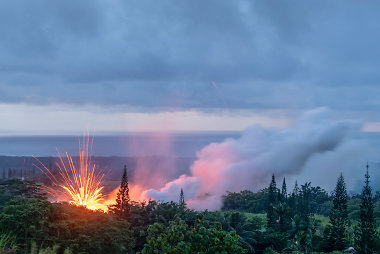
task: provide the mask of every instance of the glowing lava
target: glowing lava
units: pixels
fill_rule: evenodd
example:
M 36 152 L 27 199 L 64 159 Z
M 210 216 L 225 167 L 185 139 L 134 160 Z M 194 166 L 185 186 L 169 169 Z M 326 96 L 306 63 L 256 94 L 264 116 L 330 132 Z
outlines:
M 104 172 L 100 170 L 96 173 L 96 168 L 89 155 L 89 136 L 83 138 L 83 143 L 79 142 L 79 165 L 76 165 L 73 161 L 72 157 L 66 153 L 66 156 L 61 156 L 60 152 L 58 151 L 59 162 L 56 162 L 58 172 L 53 174 L 52 170 L 47 168 L 41 161 L 35 158 L 42 166 L 42 168 L 35 165 L 38 168 L 52 181 L 53 185 L 52 187 L 45 186 L 41 187 L 47 192 L 60 200 L 65 201 L 78 206 L 83 206 L 89 209 L 95 210 L 100 209 L 104 210 L 105 206 L 103 203 L 104 198 L 102 192 L 103 188 L 102 183 L 103 177 L 105 176 Z M 91 144 L 90 149 L 93 148 Z

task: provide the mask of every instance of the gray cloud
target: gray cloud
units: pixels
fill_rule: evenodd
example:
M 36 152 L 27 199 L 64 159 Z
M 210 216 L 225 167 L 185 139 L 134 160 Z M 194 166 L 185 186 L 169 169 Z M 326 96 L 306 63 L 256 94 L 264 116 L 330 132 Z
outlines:
M 334 109 L 378 110 L 380 106 L 377 102 L 380 56 L 377 47 L 380 41 L 378 14 L 380 3 L 371 0 L 364 4 L 353 1 L 313 1 L 306 3 L 299 1 L 190 1 L 186 2 L 160 1 L 42 1 L 11 0 L 0 2 L 0 102 L 57 103 L 119 105 L 131 105 L 144 108 L 173 107 L 202 109 L 224 107 L 223 100 L 232 108 L 312 108 L 318 106 L 328 106 Z M 211 86 L 211 79 L 217 83 L 219 92 Z

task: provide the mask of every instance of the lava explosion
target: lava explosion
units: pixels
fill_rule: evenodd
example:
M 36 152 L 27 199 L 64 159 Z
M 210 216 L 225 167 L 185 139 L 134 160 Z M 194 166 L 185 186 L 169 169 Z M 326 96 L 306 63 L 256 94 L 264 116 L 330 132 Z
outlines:
M 104 200 L 102 192 L 103 188 L 102 183 L 103 177 L 105 176 L 104 172 L 100 170 L 96 173 L 95 166 L 89 155 L 89 136 L 83 138 L 83 143 L 79 142 L 79 164 L 77 167 L 70 156 L 65 152 L 66 156 L 62 156 L 57 150 L 59 159 L 56 163 L 59 172 L 55 174 L 49 169 L 39 160 L 35 158 L 42 166 L 42 168 L 32 164 L 41 170 L 51 181 L 54 185 L 52 187 L 44 186 L 42 188 L 51 195 L 61 200 L 69 201 L 69 203 L 79 206 L 83 206 L 89 209 L 95 210 L 104 208 L 102 201 Z M 90 149 L 93 148 L 91 144 Z

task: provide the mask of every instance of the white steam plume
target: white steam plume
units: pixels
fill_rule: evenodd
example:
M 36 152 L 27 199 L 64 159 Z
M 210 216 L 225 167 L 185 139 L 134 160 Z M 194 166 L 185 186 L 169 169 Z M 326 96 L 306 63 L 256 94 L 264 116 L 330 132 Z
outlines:
M 305 164 L 313 155 L 334 150 L 344 139 L 348 131 L 355 129 L 359 126 L 353 122 L 345 121 L 333 122 L 329 120 L 327 109 L 317 109 L 306 113 L 296 122 L 294 127 L 286 130 L 266 129 L 256 126 L 246 129 L 238 139 L 228 139 L 221 143 L 212 143 L 197 153 L 197 160 L 191 165 L 191 176 L 183 175 L 177 179 L 168 183 L 162 188 L 158 190 L 151 189 L 144 192 L 143 197 L 167 201 L 171 200 L 178 201 L 180 189 L 184 189 L 187 204 L 192 208 L 200 210 L 206 209 L 213 210 L 220 209 L 222 204 L 221 196 L 228 191 L 240 191 L 245 189 L 258 190 L 267 186 L 271 174 L 275 173 L 277 177 L 298 174 L 302 171 Z

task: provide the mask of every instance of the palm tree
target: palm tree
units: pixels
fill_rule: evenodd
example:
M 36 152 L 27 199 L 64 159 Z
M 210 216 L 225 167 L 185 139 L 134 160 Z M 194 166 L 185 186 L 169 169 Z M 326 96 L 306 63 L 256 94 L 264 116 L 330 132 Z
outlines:
M 247 249 L 249 250 L 249 253 L 254 253 L 254 249 L 252 245 L 252 244 L 256 243 L 255 239 L 253 237 L 254 235 L 252 229 L 251 231 L 252 225 L 248 220 L 246 216 L 242 213 L 236 212 L 228 212 L 230 213 L 225 213 L 223 217 L 222 226 L 225 231 L 235 231 L 239 238 L 240 243 Z

